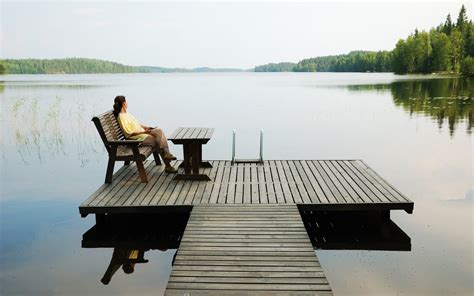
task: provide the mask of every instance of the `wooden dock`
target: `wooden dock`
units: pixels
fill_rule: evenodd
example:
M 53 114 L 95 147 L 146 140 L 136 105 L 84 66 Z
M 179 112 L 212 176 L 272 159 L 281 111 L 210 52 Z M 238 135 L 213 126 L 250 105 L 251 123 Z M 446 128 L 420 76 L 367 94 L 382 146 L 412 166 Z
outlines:
M 210 204 L 212 205 L 198 205 L 193 208 L 179 247 L 167 287 L 165 295 L 286 295 L 332 295 L 331 289 L 315 254 L 296 205 L 264 205 L 260 204 L 228 205 Z
M 230 161 L 211 161 L 213 168 L 202 169 L 203 172 L 211 177 L 211 181 L 180 181 L 172 180 L 174 175 L 163 172 L 165 166 L 157 166 L 151 161 L 145 162 L 145 167 L 150 180 L 149 183 L 141 183 L 135 165 L 125 166 L 115 173 L 111 184 L 104 184 L 78 207 L 83 217 L 92 214 L 176 211 L 189 211 L 193 205 L 206 204 L 297 204 L 300 208 L 316 210 L 375 210 L 379 211 L 404 210 L 411 214 L 413 210 L 413 203 L 371 169 L 362 160 L 268 160 L 261 164 L 237 164 L 231 165 Z M 173 166 L 178 167 L 181 162 L 177 161 Z
M 314 252 L 313 247 L 300 215 L 300 211 L 354 211 L 371 213 L 384 220 L 389 220 L 391 210 L 403 210 L 412 214 L 414 204 L 361 160 L 268 160 L 261 163 L 240 163 L 232 165 L 230 161 L 209 161 L 213 168 L 202 168 L 200 172 L 209 176 L 211 181 L 173 180 L 174 174 L 164 173 L 164 166 L 156 166 L 153 161 L 145 161 L 145 168 L 149 179 L 148 183 L 141 183 L 135 164 L 124 166 L 115 173 L 111 184 L 104 184 L 79 206 L 79 210 L 82 217 L 95 213 L 98 226 L 115 214 L 174 213 L 178 212 L 191 213 L 179 246 L 166 292 L 169 295 L 332 295 L 332 291 Z M 179 168 L 181 161 L 172 162 L 174 167 Z M 317 235 L 312 234 L 313 239 L 320 239 Z M 94 230 L 88 234 L 93 237 Z

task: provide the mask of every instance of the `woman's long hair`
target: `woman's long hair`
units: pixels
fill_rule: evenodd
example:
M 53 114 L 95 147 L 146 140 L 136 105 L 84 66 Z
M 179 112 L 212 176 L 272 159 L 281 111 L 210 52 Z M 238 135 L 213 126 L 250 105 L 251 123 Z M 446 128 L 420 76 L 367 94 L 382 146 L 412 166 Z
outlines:
M 116 96 L 114 100 L 113 111 L 113 112 L 116 118 L 119 114 L 122 108 L 125 101 L 126 101 L 125 96 L 124 96 L 118 95 L 120 96 Z

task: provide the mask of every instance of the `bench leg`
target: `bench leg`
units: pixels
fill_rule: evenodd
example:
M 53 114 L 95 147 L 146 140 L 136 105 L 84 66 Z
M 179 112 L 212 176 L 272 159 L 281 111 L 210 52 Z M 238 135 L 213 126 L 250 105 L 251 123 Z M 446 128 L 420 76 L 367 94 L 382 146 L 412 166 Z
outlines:
M 142 160 L 136 160 L 136 164 L 138 169 L 141 180 L 144 183 L 148 183 L 148 180 L 146 172 L 144 167 L 143 162 Z
M 111 183 L 112 181 L 114 167 L 115 163 L 115 159 L 114 159 L 110 157 L 109 158 L 106 174 L 105 183 Z
M 155 162 L 156 165 L 161 165 L 161 162 L 159 154 L 156 150 L 153 153 L 153 155 Z

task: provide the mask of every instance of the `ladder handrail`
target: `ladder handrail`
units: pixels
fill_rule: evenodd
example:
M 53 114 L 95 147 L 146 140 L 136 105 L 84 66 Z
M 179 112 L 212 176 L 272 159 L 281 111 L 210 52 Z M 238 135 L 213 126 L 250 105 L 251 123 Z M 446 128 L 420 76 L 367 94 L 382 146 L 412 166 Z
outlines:
M 260 148 L 259 159 L 257 160 L 248 160 L 245 162 L 256 162 L 263 163 L 263 129 L 260 129 Z M 232 154 L 231 165 L 232 165 L 236 162 L 238 162 L 239 161 L 235 159 L 236 141 L 236 129 L 233 129 L 232 140 Z

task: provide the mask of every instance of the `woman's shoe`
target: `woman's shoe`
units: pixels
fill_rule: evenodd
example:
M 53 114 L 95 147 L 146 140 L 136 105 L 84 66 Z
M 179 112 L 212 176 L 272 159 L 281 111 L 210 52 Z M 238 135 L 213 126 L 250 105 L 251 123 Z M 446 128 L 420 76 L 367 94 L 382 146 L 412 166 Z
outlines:
M 178 171 L 177 169 L 171 166 L 170 167 L 166 167 L 165 170 L 166 173 L 177 173 Z
M 177 159 L 174 155 L 170 153 L 166 153 L 163 157 L 164 159 L 169 160 L 177 160 Z

